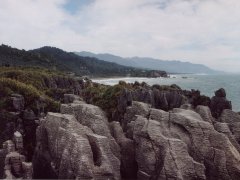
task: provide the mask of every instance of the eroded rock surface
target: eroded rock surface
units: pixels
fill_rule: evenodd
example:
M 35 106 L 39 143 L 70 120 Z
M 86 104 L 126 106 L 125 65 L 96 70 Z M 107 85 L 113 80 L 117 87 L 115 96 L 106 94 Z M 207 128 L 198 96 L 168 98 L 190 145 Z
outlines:
M 212 114 L 215 118 L 218 118 L 220 116 L 224 109 L 230 109 L 231 111 L 232 107 L 231 101 L 228 101 L 226 97 L 226 93 L 224 89 L 222 88 L 216 91 L 215 92 L 215 97 L 214 95 L 211 99 L 211 103 L 210 106 Z
M 169 112 L 159 109 L 152 108 L 152 105 L 135 101 L 131 101 L 131 105 L 127 106 L 122 120 L 119 122 L 114 121 L 109 123 L 104 112 L 99 107 L 91 105 L 79 100 L 75 100 L 71 103 L 61 105 L 61 113 L 48 113 L 47 117 L 41 123 L 37 130 L 37 145 L 34 157 L 34 174 L 36 178 L 101 179 L 118 179 L 163 180 L 167 179 L 182 180 L 238 180 L 240 177 L 240 147 L 239 143 L 240 139 L 240 115 L 230 110 L 223 110 L 220 118 L 216 119 L 212 117 L 210 109 L 206 106 L 199 105 L 195 108 L 188 105 L 183 105 L 182 108 L 174 108 Z
M 112 136 L 109 129 L 108 120 L 105 114 L 99 107 L 89 104 L 87 104 L 82 101 L 78 102 L 77 102 L 70 104 L 63 104 L 61 107 L 61 113 L 71 114 L 74 115 L 79 123 L 90 128 L 95 134 L 101 135 L 106 137 L 109 138 L 110 142 L 110 146 L 113 153 L 120 159 L 120 150 L 118 145 L 115 140 Z
M 135 179 L 136 179 L 137 175 L 137 164 L 135 156 L 135 145 L 134 141 L 126 137 L 119 122 L 111 122 L 110 124 L 111 132 L 116 141 L 119 145 L 121 150 L 121 172 L 122 178 Z
M 109 139 L 105 136 L 97 135 L 89 128 L 80 124 L 74 116 L 65 114 L 55 113 L 48 113 L 47 117 L 41 123 L 37 130 L 37 144 L 33 162 L 34 168 L 34 174 L 35 178 L 49 178 L 72 179 L 78 178 L 79 179 L 120 179 L 120 161 L 111 151 Z
M 138 116 L 129 121 L 133 128 L 133 139 L 135 143 L 136 155 L 136 160 L 138 164 L 138 179 L 184 179 L 226 179 L 235 179 L 236 180 L 240 178 L 240 160 L 239 147 L 235 137 L 234 137 L 226 125 L 225 129 L 222 125 L 216 125 L 214 129 L 214 120 L 208 108 L 200 106 L 196 110 L 199 114 L 191 110 L 181 109 L 174 109 L 170 112 L 166 112 L 162 110 L 148 108 L 148 113 L 136 113 Z M 127 111 L 128 114 L 124 117 L 134 117 Z M 223 117 L 229 117 L 229 112 L 227 116 L 222 115 Z M 236 116 L 236 114 L 231 116 Z

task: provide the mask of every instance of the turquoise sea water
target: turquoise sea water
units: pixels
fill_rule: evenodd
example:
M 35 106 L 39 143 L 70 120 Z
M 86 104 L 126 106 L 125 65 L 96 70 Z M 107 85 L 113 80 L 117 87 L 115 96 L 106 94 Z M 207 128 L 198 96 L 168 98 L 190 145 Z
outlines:
M 98 82 L 104 84 L 112 85 L 116 84 L 121 80 L 123 80 L 127 82 L 136 82 L 134 81 L 143 82 L 143 81 L 151 85 L 155 84 L 166 85 L 176 84 L 179 86 L 183 89 L 187 89 L 189 90 L 193 89 L 197 89 L 201 91 L 201 94 L 207 95 L 207 96 L 211 97 L 214 95 L 214 91 L 218 90 L 219 88 L 223 88 L 225 89 L 227 94 L 227 98 L 231 101 L 232 101 L 233 110 L 238 111 L 240 111 L 240 74 L 238 75 L 233 74 L 215 75 L 184 75 L 180 74 L 182 75 L 170 75 L 170 78 L 119 78 L 94 80 L 92 81 Z

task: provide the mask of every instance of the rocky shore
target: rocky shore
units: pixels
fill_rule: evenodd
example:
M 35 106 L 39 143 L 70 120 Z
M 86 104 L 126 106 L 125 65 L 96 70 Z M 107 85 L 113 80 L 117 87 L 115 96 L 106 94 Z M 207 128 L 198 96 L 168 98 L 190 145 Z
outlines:
M 61 104 L 59 112 L 40 112 L 36 114 L 33 110 L 25 108 L 24 103 L 26 99 L 19 94 L 11 94 L 9 107 L 16 120 L 6 123 L 5 132 L 1 133 L 2 141 L 4 145 L 0 151 L 0 174 L 2 178 L 9 178 L 9 168 L 11 175 L 19 171 L 18 176 L 27 179 L 94 179 L 98 180 L 107 179 L 119 179 L 132 180 L 136 179 L 163 180 L 167 179 L 182 180 L 230 180 L 240 180 L 240 115 L 232 111 L 231 102 L 226 99 L 226 93 L 224 89 L 217 90 L 214 97 L 210 98 L 200 94 L 197 90 L 185 91 L 176 85 L 168 86 L 149 86 L 145 83 L 137 83 L 129 84 L 122 82 L 113 87 L 98 84 L 87 80 L 75 81 L 74 87 L 76 94 L 65 94 Z M 16 132 L 22 136 L 22 151 L 15 143 L 15 150 L 11 149 L 13 143 L 8 142 L 20 142 L 13 139 Z M 20 156 L 25 158 L 19 161 L 6 161 L 9 157 L 13 159 Z M 24 170 L 24 164 L 28 163 L 28 171 Z M 18 151 L 18 155 L 10 156 L 13 152 Z

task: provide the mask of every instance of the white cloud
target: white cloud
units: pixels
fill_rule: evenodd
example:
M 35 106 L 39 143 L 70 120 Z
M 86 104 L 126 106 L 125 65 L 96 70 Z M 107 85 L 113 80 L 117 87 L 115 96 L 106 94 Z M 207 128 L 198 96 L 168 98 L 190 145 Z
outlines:
M 20 48 L 31 49 L 46 45 L 52 45 L 70 51 L 79 51 L 84 50 L 96 52 L 106 52 L 124 56 L 148 56 L 163 59 L 179 59 L 190 61 L 196 63 L 203 63 L 214 68 L 231 71 L 240 71 L 237 67 L 240 67 L 240 10 L 240 0 L 96 0 L 81 7 L 78 11 L 73 14 L 64 9 L 63 5 L 71 0 L 1 0 L 0 5 L 0 42 Z

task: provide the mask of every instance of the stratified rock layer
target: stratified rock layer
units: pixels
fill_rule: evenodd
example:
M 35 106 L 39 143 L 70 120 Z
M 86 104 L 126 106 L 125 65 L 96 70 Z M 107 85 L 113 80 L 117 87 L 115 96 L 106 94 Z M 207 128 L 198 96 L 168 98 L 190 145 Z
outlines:
M 206 106 L 197 106 L 194 110 L 193 106 L 185 105 L 180 108 L 175 108 L 171 111 L 167 112 L 163 110 L 151 108 L 151 105 L 140 102 L 132 101 L 131 105 L 127 106 L 123 117 L 120 122 L 113 121 L 109 123 L 104 112 L 99 107 L 88 104 L 78 100 L 74 100 L 67 104 L 62 104 L 61 109 L 61 113 L 48 113 L 47 117 L 43 120 L 37 130 L 37 145 L 34 157 L 34 178 L 89 179 L 118 179 L 163 180 L 167 179 L 180 180 L 236 180 L 240 179 L 240 115 L 230 110 L 223 110 L 220 118 L 216 119 L 212 117 L 210 109 Z
M 139 112 L 137 118 L 125 120 L 133 126 L 133 139 L 135 143 L 136 153 L 136 160 L 138 164 L 138 179 L 183 179 L 216 179 L 223 180 L 232 179 L 236 180 L 240 178 L 240 155 L 238 149 L 234 143 L 234 135 L 231 140 L 226 134 L 221 133 L 214 129 L 213 122 L 214 118 L 212 118 L 207 108 L 198 106 L 197 111 L 201 113 L 199 114 L 191 110 L 179 109 L 175 109 L 171 112 L 167 112 L 149 108 L 147 117 L 143 115 L 147 113 Z M 136 108 L 135 104 L 142 105 L 136 102 L 129 108 L 125 117 L 132 117 L 131 112 L 138 111 L 133 109 Z M 227 121 L 225 117 L 225 122 Z
M 111 152 L 110 143 L 107 137 L 95 134 L 92 130 L 78 122 L 74 116 L 65 114 L 53 113 L 48 113 L 47 117 L 41 123 L 37 130 L 37 144 L 34 159 L 34 174 L 35 178 L 47 178 L 74 179 L 76 178 L 81 179 L 120 179 L 120 160 Z

